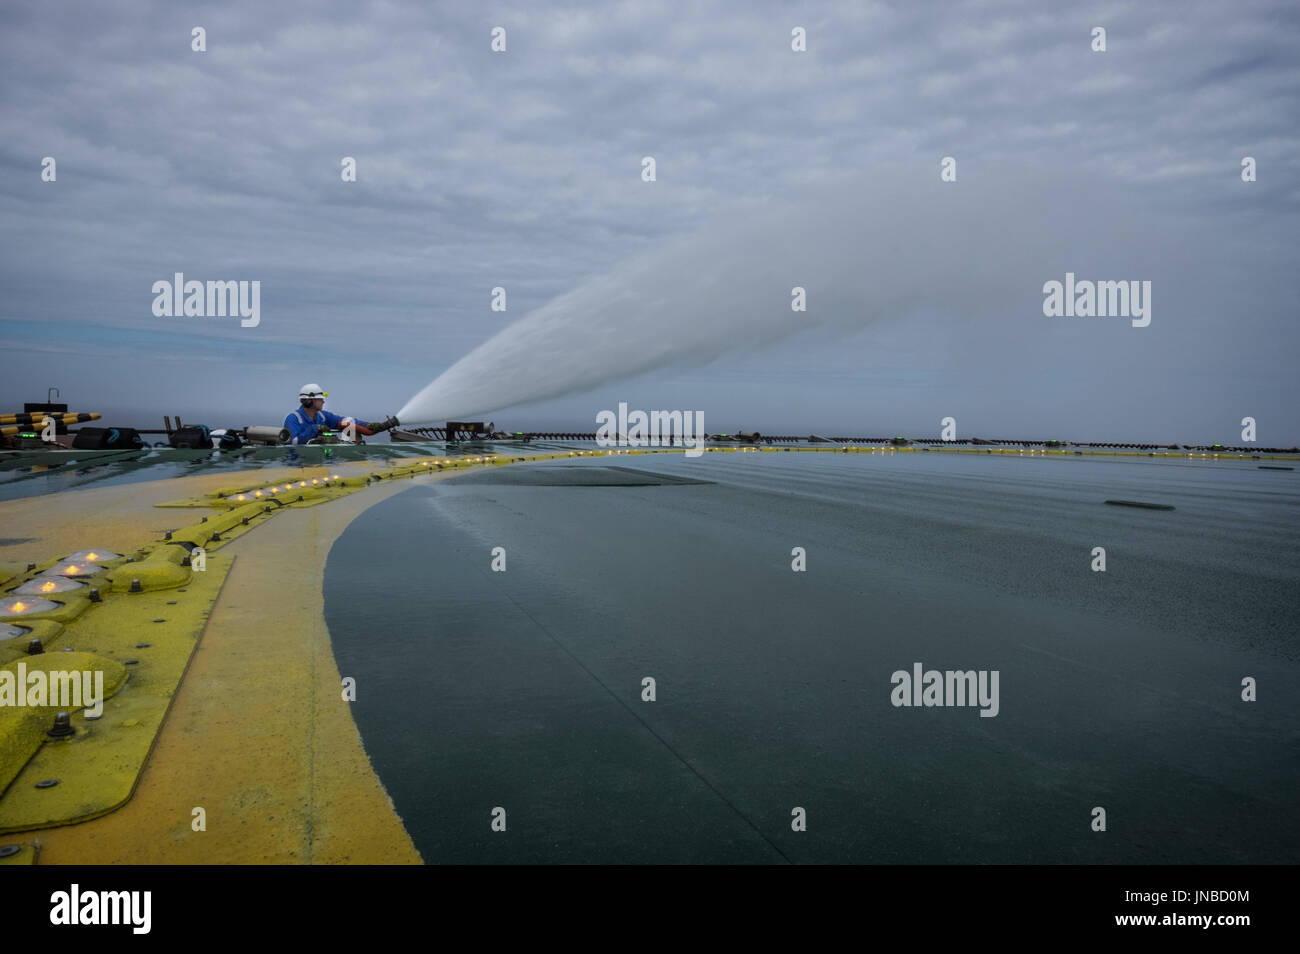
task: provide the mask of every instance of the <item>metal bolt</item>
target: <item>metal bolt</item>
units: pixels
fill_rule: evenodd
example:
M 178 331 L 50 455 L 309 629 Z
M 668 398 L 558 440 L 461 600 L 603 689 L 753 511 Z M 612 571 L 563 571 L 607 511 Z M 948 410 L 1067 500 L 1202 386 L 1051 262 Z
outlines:
M 70 721 L 70 714 L 66 711 L 59 711 L 56 715 L 51 729 L 47 730 L 47 735 L 54 738 L 64 737 L 73 734 L 74 730 Z
M 31 655 L 44 654 L 43 644 L 39 638 L 34 638 L 30 640 L 27 649 L 27 654 Z
M 144 592 L 140 579 L 133 578 L 128 592 L 137 593 Z
M 91 602 L 102 602 L 102 598 L 98 587 L 91 587 L 89 593 L 89 598 Z
M 55 779 L 45 779 L 35 783 L 35 787 L 41 789 L 50 788 L 59 784 L 59 780 Z

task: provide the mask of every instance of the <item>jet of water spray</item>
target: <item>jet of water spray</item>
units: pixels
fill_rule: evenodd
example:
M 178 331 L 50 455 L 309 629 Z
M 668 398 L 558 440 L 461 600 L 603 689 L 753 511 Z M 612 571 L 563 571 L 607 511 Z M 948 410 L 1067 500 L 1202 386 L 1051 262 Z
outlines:
M 562 396 L 665 366 L 706 364 L 729 351 L 752 348 L 823 326 L 859 327 L 882 318 L 939 310 L 971 316 L 1016 310 L 1031 317 L 1041 303 L 1040 284 L 1061 274 L 1062 249 L 1087 221 L 1104 224 L 1103 204 L 1083 186 L 1084 177 L 1061 170 L 1047 177 L 1008 173 L 970 183 L 941 183 L 937 166 L 927 174 L 865 176 L 794 199 L 739 206 L 696 235 L 666 242 L 546 303 L 474 348 L 406 403 L 396 416 L 405 423 L 467 418 L 534 401 Z M 802 288 L 807 310 L 793 309 Z M 1038 216 L 1017 214 L 1024 209 L 1052 211 Z

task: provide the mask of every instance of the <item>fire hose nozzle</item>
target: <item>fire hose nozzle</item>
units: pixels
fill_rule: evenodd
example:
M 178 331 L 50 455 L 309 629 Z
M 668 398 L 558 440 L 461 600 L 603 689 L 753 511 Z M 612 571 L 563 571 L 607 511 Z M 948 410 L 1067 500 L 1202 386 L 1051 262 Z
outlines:
M 397 417 L 390 416 L 382 422 L 373 422 L 368 426 L 374 433 L 378 433 L 384 431 L 397 427 L 400 423 Z

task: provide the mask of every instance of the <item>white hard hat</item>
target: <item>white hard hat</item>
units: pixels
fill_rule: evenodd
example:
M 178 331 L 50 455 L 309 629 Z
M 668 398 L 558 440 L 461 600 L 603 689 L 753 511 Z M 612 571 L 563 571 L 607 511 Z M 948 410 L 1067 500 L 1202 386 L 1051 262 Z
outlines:
M 309 383 L 303 385 L 300 391 L 299 399 L 310 399 L 327 397 L 329 392 L 324 392 L 319 384 L 313 383 Z

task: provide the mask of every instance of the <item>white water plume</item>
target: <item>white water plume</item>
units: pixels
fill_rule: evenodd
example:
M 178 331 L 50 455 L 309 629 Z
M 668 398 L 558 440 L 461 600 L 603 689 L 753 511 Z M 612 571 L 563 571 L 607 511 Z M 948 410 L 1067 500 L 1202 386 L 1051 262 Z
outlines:
M 957 182 L 940 182 L 937 162 L 924 173 L 865 175 L 806 196 L 732 209 L 696 235 L 668 241 L 544 304 L 473 349 L 406 403 L 397 416 L 405 423 L 461 419 L 579 391 L 669 365 L 703 365 L 730 351 L 754 348 L 819 327 L 855 329 L 881 318 L 940 313 L 987 322 L 1011 313 L 1031 321 L 1042 304 L 1041 283 L 1060 277 L 1076 253 L 1133 264 L 1115 249 L 1134 238 L 1138 216 L 1118 204 L 1119 192 L 1084 188 L 1080 173 L 1060 169 L 1034 176 L 1004 172 L 995 178 L 966 174 Z M 791 310 L 793 287 L 806 289 L 807 312 Z

